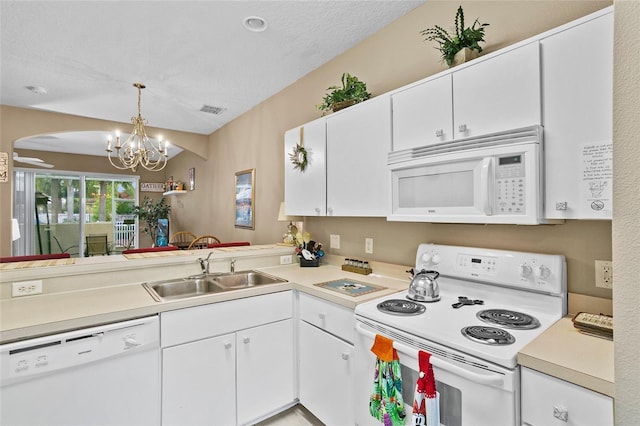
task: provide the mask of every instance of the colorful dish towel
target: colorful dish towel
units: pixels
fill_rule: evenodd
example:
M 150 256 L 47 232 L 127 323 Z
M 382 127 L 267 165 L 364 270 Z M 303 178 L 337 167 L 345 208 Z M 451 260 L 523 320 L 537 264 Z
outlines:
M 386 426 L 397 426 L 404 425 L 405 414 L 404 407 L 404 402 L 402 396 L 402 387 L 401 368 L 399 358 L 395 349 L 393 349 L 393 341 L 377 334 L 371 350 L 377 357 L 375 367 L 373 390 L 370 400 L 369 409 L 371 415 L 380 421 Z
M 423 351 L 418 351 L 419 375 L 416 385 L 413 407 L 412 425 L 417 426 L 440 426 L 439 405 L 439 394 L 436 389 L 436 384 L 432 366 L 430 362 L 430 354 Z

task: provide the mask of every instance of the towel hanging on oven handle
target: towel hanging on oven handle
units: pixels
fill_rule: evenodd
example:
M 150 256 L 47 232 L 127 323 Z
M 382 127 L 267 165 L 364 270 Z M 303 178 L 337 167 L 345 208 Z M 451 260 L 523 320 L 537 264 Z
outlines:
M 501 386 L 504 384 L 504 378 L 500 375 L 495 374 L 489 375 L 481 374 L 472 372 L 461 367 L 457 366 L 437 357 L 431 356 L 430 361 L 433 366 L 459 376 L 473 381 L 476 383 L 488 385 Z M 413 359 L 418 359 L 418 350 L 410 347 L 401 343 L 396 340 L 393 343 L 394 348 Z M 375 341 L 376 334 L 365 329 L 361 323 L 357 321 L 356 326 L 356 332 Z

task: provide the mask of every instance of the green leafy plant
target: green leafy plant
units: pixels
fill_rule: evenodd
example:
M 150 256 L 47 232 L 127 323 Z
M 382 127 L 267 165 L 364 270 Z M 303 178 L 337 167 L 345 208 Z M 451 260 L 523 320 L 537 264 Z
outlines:
M 157 238 L 158 228 L 159 228 L 158 219 L 167 219 L 172 207 L 165 203 L 164 197 L 159 198 L 158 200 L 154 201 L 146 195 L 139 206 L 134 206 L 132 213 L 139 218 L 139 219 L 143 224 L 141 228 L 142 232 L 150 235 L 152 240 L 155 244 Z
M 315 105 L 319 110 L 323 111 L 323 115 L 328 113 L 369 99 L 371 95 L 367 90 L 366 83 L 361 81 L 355 76 L 348 73 L 343 73 L 341 80 L 343 86 L 331 86 L 327 88 L 330 92 L 325 95 L 321 104 Z
M 480 24 L 477 18 L 471 27 L 464 28 L 464 12 L 460 5 L 455 17 L 455 35 L 450 35 L 445 29 L 440 26 L 436 25 L 432 28 L 425 29 L 420 32 L 425 38 L 425 41 L 434 41 L 438 43 L 437 49 L 441 52 L 443 59 L 450 68 L 453 64 L 454 58 L 456 54 L 465 47 L 478 52 L 483 52 L 478 42 L 484 42 L 485 28 L 490 25 L 487 23 Z

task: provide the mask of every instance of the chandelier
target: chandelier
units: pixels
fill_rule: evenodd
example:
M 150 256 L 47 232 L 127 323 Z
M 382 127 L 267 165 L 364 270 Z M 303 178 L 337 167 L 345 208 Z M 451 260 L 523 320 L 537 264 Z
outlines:
M 121 144 L 120 139 L 120 132 L 116 130 L 115 147 L 115 163 L 112 157 L 113 150 L 112 147 L 112 136 L 108 136 L 106 149 L 109 161 L 115 168 L 123 170 L 131 169 L 134 173 L 139 165 L 150 171 L 161 171 L 166 165 L 168 157 L 168 141 L 163 142 L 161 135 L 158 139 L 157 145 L 147 135 L 145 129 L 146 120 L 142 118 L 140 109 L 141 90 L 147 87 L 141 83 L 135 83 L 132 85 L 138 89 L 138 115 L 131 118 L 133 126 L 133 130 L 125 142 Z

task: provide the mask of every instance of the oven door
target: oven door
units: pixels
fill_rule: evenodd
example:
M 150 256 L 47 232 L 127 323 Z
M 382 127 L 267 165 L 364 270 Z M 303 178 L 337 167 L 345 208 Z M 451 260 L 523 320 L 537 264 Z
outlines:
M 433 366 L 437 390 L 440 395 L 440 424 L 446 426 L 501 426 L 511 426 L 519 424 L 519 369 L 511 370 L 491 364 L 483 360 L 471 357 L 434 343 L 420 340 L 415 337 L 397 330 L 388 330 L 383 326 L 358 317 L 356 323 L 356 331 L 354 374 L 354 396 L 356 424 L 360 426 L 380 426 L 380 422 L 369 414 L 369 401 L 373 388 L 373 378 L 375 363 L 375 355 L 370 351 L 376 334 L 392 339 L 400 360 L 406 417 L 405 424 L 411 424 L 412 407 L 418 373 L 418 362 L 417 355 L 419 349 L 431 353 L 431 362 Z

